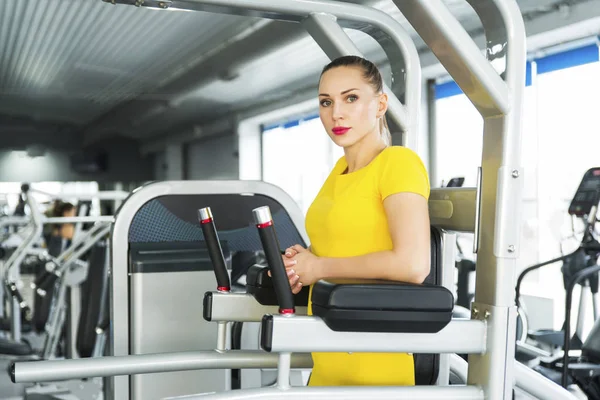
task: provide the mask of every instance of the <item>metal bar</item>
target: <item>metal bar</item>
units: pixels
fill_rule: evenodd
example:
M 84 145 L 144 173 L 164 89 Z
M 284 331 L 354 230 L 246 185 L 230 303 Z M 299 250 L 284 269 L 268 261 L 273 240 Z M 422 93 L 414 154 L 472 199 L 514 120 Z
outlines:
M 106 236 L 110 231 L 110 224 L 102 225 L 95 225 L 90 231 L 94 233 L 82 246 L 75 250 L 62 260 L 63 263 L 58 265 L 60 278 L 58 292 L 55 294 L 56 300 L 53 305 L 51 313 L 46 326 L 47 337 L 43 349 L 43 358 L 48 359 L 55 355 L 58 346 L 65 320 L 67 310 L 66 293 L 70 278 L 69 274 L 73 272 L 71 265 L 76 261 L 100 240 Z
M 100 240 L 110 233 L 111 226 L 107 224 L 108 225 L 98 225 L 102 229 L 95 229 L 93 233 L 89 239 L 70 254 L 69 254 L 67 259 L 63 259 L 63 264 L 59 266 L 63 272 L 68 267 L 80 257 L 84 254 L 93 246 Z
M 227 326 L 228 328 L 227 322 L 218 322 L 217 325 L 217 343 L 216 350 L 219 351 L 224 351 L 228 350 L 227 341 Z
M 452 14 L 442 0 L 394 0 L 394 2 L 420 36 L 440 61 L 459 86 L 483 116 L 494 116 L 508 113 L 511 107 L 508 88 L 460 23 Z
M 521 341 L 520 340 L 516 342 L 516 346 L 518 350 L 519 351 L 535 357 L 550 357 L 552 354 L 537 347 Z
M 109 225 L 103 224 L 95 224 L 92 228 L 84 232 L 83 236 L 78 236 L 77 239 L 54 260 L 53 261 L 57 264 L 61 264 L 65 262 L 69 257 L 71 257 L 78 247 L 87 241 L 95 235 L 96 235 L 99 230 L 109 228 Z
M 459 232 L 474 232 L 475 228 L 475 213 L 477 198 L 477 189 L 473 188 L 438 188 L 431 190 L 428 204 L 431 224 L 439 228 Z
M 480 226 L 481 220 L 480 216 L 481 204 L 481 198 L 482 182 L 481 184 L 482 176 L 482 168 L 478 166 L 477 175 L 477 185 L 476 189 L 475 210 L 474 230 L 473 251 L 474 254 L 477 254 L 479 250 L 480 236 Z
M 33 246 L 34 242 L 38 240 L 41 236 L 43 228 L 42 228 L 40 219 L 43 217 L 40 215 L 36 200 L 31 196 L 27 195 L 26 202 L 31 211 L 31 218 L 30 220 L 34 227 L 34 228 L 27 237 L 11 255 L 4 265 L 4 269 L 5 279 L 7 279 L 9 271 L 13 266 L 15 264 L 20 264 L 27 253 Z
M 575 396 L 566 390 L 552 382 L 542 375 L 534 371 L 521 363 L 515 361 L 516 377 L 516 386 L 536 398 L 541 399 L 553 399 L 575 400 Z M 450 354 L 450 370 L 463 382 L 467 382 L 468 367 L 468 363 L 456 354 Z
M 261 194 L 276 200 L 286 211 L 294 223 L 306 244 L 310 243 L 303 224 L 304 217 L 302 212 L 292 198 L 281 189 L 273 185 L 260 181 L 166 181 L 151 183 L 135 190 L 123 204 L 116 216 L 111 233 L 111 263 L 110 308 L 112 327 L 109 354 L 116 356 L 122 356 L 130 354 L 129 347 L 130 342 L 129 321 L 129 290 L 128 265 L 129 249 L 128 245 L 129 229 L 136 214 L 148 201 L 163 196 L 178 195 L 229 194 Z M 130 400 L 129 376 L 119 376 L 111 379 L 112 397 L 119 400 Z
M 20 272 L 20 265 L 28 253 L 33 247 L 37 240 L 42 236 L 43 228 L 40 222 L 41 216 L 37 203 L 31 194 L 26 193 L 26 203 L 29 207 L 33 225 L 33 229 L 27 237 L 15 251 L 7 261 L 4 267 L 3 276 L 6 286 L 9 287 L 11 283 L 18 280 Z M 10 302 L 12 306 L 11 315 L 11 339 L 17 342 L 21 342 L 21 305 L 15 297 L 11 297 Z
M 36 189 L 30 189 L 30 193 L 31 192 L 51 197 L 53 199 L 65 199 L 76 198 L 79 200 L 96 200 L 94 199 L 103 200 L 125 200 L 130 194 L 129 192 L 116 190 L 114 191 L 102 191 L 95 193 L 91 194 L 73 193 L 50 193 Z
M 466 383 L 468 378 L 468 362 L 456 354 L 449 354 L 449 369 L 462 381 L 460 382 Z
M 456 234 L 454 233 L 442 232 L 441 239 L 441 258 L 439 268 L 441 268 L 441 276 L 442 274 L 440 285 L 445 287 L 452 292 L 454 291 L 454 285 L 455 265 L 457 257 Z M 449 383 L 450 375 L 450 358 L 452 354 L 443 353 L 439 355 L 439 362 L 437 384 L 440 385 L 446 385 Z
M 396 98 L 405 97 L 405 103 L 409 108 L 409 115 L 417 115 L 420 107 L 421 87 L 421 73 L 419 57 L 415 44 L 401 24 L 389 15 L 380 10 L 362 5 L 336 1 L 312 0 L 308 2 L 304 0 L 271 1 L 267 0 L 180 0 L 174 1 L 148 0 L 141 2 L 134 0 L 109 0 L 114 4 L 140 5 L 150 7 L 183 9 L 282 20 L 296 22 L 301 22 L 313 14 L 329 14 L 335 16 L 339 25 L 344 28 L 357 29 L 370 35 L 380 44 L 388 56 L 396 81 L 392 86 L 392 92 Z M 411 130 L 407 138 L 407 143 L 416 146 L 417 131 L 411 124 Z M 403 80 L 403 75 L 412 76 L 406 87 L 396 88 Z M 403 61 L 396 58 L 399 48 Z M 417 118 L 414 124 L 419 124 Z
M 0 231 L 4 229 L 6 226 L 15 225 L 25 225 L 31 222 L 31 219 L 27 217 L 3 217 L 0 221 Z
M 486 323 L 482 321 L 466 320 L 453 320 L 447 326 L 437 333 L 432 334 L 416 333 L 400 333 L 340 332 L 332 331 L 321 318 L 297 316 L 292 317 L 273 315 L 272 332 L 268 333 L 272 338 L 271 352 L 383 352 L 448 353 L 471 354 L 482 353 L 486 351 Z
M 353 55 L 364 56 L 336 21 L 336 17 L 332 15 L 312 13 L 302 24 L 331 60 L 344 55 Z M 389 96 L 387 113 L 402 130 L 403 134 L 402 144 L 416 151 L 417 137 L 414 133 L 418 132 L 418 119 L 419 107 L 412 104 L 404 104 L 395 96 Z M 418 54 L 415 47 L 414 54 L 408 55 L 407 63 L 412 63 L 405 78 L 401 77 L 406 81 L 405 86 L 408 92 L 414 91 L 409 97 L 409 101 L 415 101 L 420 102 L 421 93 L 420 74 L 420 66 Z M 394 92 L 384 83 L 384 91 L 389 94 Z M 412 40 L 407 34 L 404 40 L 414 45 Z M 409 136 L 411 144 L 406 143 Z M 407 135 L 409 131 L 413 135 Z
M 261 322 L 264 315 L 269 314 L 277 314 L 279 310 L 278 306 L 266 306 L 259 304 L 251 294 L 243 293 L 231 293 L 210 292 L 212 297 L 210 314 L 212 322 L 228 321 L 233 322 Z M 307 307 L 296 307 L 296 315 L 307 315 Z
M 575 333 L 579 339 L 583 342 L 585 338 L 584 330 L 585 326 L 585 321 L 587 317 L 587 303 L 588 301 L 587 296 L 587 292 L 590 288 L 589 284 L 586 279 L 580 286 L 580 295 L 576 326 Z
M 514 293 L 517 263 L 520 251 L 523 200 L 523 175 L 521 165 L 522 118 L 525 83 L 526 51 L 526 37 L 523 18 L 516 0 L 488 0 L 484 6 L 472 2 L 486 29 L 486 54 L 490 63 L 499 64 L 505 61 L 506 68 L 502 74 L 510 97 L 510 111 L 501 116 L 490 116 L 480 111 L 484 117 L 484 127 L 482 163 L 481 202 L 479 224 L 479 249 L 477 259 L 475 302 L 481 313 L 479 318 L 487 318 L 491 327 L 488 337 L 489 352 L 482 355 L 470 355 L 469 360 L 469 384 L 482 384 L 489 399 L 510 399 L 515 378 L 516 312 Z
M 519 362 L 515 361 L 514 363 L 516 382 L 517 387 L 523 390 L 532 396 L 539 399 L 564 400 L 575 400 L 578 398 L 567 390 L 551 381 L 542 375 L 536 372 Z
M 21 361 L 13 362 L 9 368 L 9 373 L 14 383 L 31 383 L 100 377 L 181 371 L 201 369 L 233 369 L 256 368 L 276 368 L 278 363 L 278 354 L 269 353 L 258 350 L 235 350 L 222 352 L 214 351 L 180 352 L 176 353 L 148 354 L 91 358 L 84 358 L 73 360 Z M 311 354 L 293 354 L 291 360 L 292 368 L 312 368 Z
M 484 400 L 483 389 L 475 386 L 457 386 L 423 386 L 401 387 L 366 387 L 362 386 L 358 387 L 347 386 L 343 387 L 293 387 L 286 389 L 281 389 L 277 387 L 267 387 L 254 389 L 238 390 L 227 392 L 204 394 L 181 397 L 182 400 L 203 400 L 208 399 L 212 400 L 221 399 L 231 400 L 268 399 L 278 400 L 285 399 L 333 399 L 346 400 L 383 399 L 395 400 L 400 399 L 423 400 L 439 399 L 450 400 Z
M 278 360 L 278 366 L 277 387 L 284 390 L 290 388 L 290 379 L 291 357 L 291 353 L 280 353 Z
M 52 223 L 56 224 L 65 223 L 86 223 L 105 222 L 112 223 L 114 220 L 114 216 L 88 216 L 82 217 L 79 216 L 75 217 L 45 217 L 40 220 L 44 224 L 48 224 Z

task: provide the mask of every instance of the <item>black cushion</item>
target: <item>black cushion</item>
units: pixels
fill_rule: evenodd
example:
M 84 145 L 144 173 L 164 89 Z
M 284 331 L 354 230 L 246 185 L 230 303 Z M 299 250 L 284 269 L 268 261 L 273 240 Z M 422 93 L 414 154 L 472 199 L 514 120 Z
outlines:
M 334 331 L 375 332 L 402 332 L 431 333 L 438 332 L 451 321 L 454 300 L 451 292 L 445 287 L 433 285 L 371 280 L 320 280 L 313 288 L 312 304 L 313 314 L 322 318 L 325 323 Z
M 276 293 L 273 287 L 272 279 L 268 275 L 268 269 L 266 266 L 256 264 L 248 268 L 246 283 L 247 293 L 252 294 L 255 299 L 262 305 L 271 306 L 276 306 L 279 304 L 277 300 Z M 308 306 L 308 297 L 310 288 L 307 286 L 302 288 L 302 290 L 294 296 L 294 302 L 295 306 Z
M 359 280 L 337 279 L 335 280 L 321 280 L 314 286 L 312 300 L 314 304 L 328 308 L 365 310 L 414 311 L 439 311 L 450 312 L 453 307 L 453 295 L 449 290 L 441 286 L 422 284 L 423 285 L 401 282 L 377 280 Z
M 33 351 L 31 347 L 28 343 L 22 342 L 17 342 L 4 338 L 0 338 L 0 354 L 5 355 L 21 356 L 32 355 Z

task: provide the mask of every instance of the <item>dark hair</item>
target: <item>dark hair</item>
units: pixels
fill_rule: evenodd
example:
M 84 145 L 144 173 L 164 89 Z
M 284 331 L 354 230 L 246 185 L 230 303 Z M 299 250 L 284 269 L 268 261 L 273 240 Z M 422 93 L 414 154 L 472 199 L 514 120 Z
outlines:
M 383 81 L 381 73 L 375 64 L 370 61 L 358 56 L 346 55 L 335 59 L 325 66 L 321 72 L 321 76 L 329 70 L 338 67 L 353 67 L 360 68 L 363 74 L 363 78 L 370 84 L 376 93 L 383 93 Z M 389 146 L 392 142 L 391 133 L 385 115 L 383 115 L 380 120 L 380 133 Z

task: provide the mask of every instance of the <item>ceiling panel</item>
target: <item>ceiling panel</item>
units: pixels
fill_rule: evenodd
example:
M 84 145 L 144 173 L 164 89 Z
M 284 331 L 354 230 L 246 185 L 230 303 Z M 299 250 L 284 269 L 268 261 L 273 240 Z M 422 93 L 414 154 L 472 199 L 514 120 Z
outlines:
M 35 130 L 42 129 L 43 121 L 64 122 L 88 128 L 110 116 L 114 117 L 105 132 L 115 131 L 138 138 L 175 133 L 187 124 L 200 123 L 268 101 L 284 101 L 316 84 L 320 69 L 330 60 L 309 35 L 289 45 L 281 45 L 281 34 L 256 40 L 246 48 L 250 51 L 263 45 L 276 48 L 271 53 L 243 65 L 225 80 L 216 80 L 200 86 L 194 70 L 172 87 L 191 89 L 194 94 L 178 104 L 146 101 L 166 98 L 158 88 L 183 76 L 205 58 L 218 57 L 218 51 L 229 44 L 232 37 L 247 33 L 264 21 L 251 18 L 175 10 L 160 10 L 122 5 L 115 6 L 98 0 L 0 0 L 0 115 L 24 116 L 23 121 L 35 121 Z M 586 0 L 517 0 L 526 19 L 556 10 L 559 4 L 574 4 Z M 478 30 L 481 24 L 466 0 L 444 0 L 452 12 L 468 30 Z M 363 54 L 372 59 L 379 59 L 384 56 L 378 45 L 369 35 L 353 30 L 346 30 Z M 420 46 L 422 42 L 391 0 L 375 2 L 376 7 L 399 21 Z M 140 100 L 134 113 L 122 107 L 132 99 Z M 206 63 L 221 68 L 225 74 L 233 63 Z M 354 3 L 367 2 L 372 0 L 350 0 Z
M 169 11 L 110 4 L 97 0 L 1 0 L 0 5 L 0 41 L 3 45 L 0 51 L 0 113 L 36 113 L 85 123 L 108 110 L 119 102 L 150 91 L 160 83 L 174 78 L 198 58 L 221 44 L 226 39 L 255 23 L 256 19 L 174 10 Z
M 318 74 L 322 67 L 330 61 L 318 44 L 307 34 L 304 38 L 296 42 L 280 48 L 266 56 L 245 65 L 236 79 L 229 81 L 216 81 L 201 88 L 191 97 L 197 99 L 218 99 L 229 104 L 246 103 L 253 99 L 260 99 L 262 94 L 270 92 L 285 85 L 289 82 L 294 82 L 303 77 L 313 77 Z M 376 54 L 379 60 L 384 54 L 377 42 L 370 36 L 361 31 L 346 29 L 346 32 L 362 53 L 368 56 Z M 378 8 L 400 20 L 405 29 L 414 33 L 395 5 L 391 0 L 387 0 L 376 5 Z M 463 0 L 458 0 L 461 10 L 451 9 L 459 15 L 465 15 Z M 457 0 L 449 0 L 450 5 L 456 8 Z M 312 84 L 307 81 L 306 85 Z

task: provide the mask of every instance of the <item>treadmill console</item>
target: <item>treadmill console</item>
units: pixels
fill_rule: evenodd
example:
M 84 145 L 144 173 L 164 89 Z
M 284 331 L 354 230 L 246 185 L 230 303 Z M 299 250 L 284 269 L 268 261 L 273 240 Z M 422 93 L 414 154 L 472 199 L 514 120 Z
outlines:
M 569 207 L 568 214 L 580 217 L 587 215 L 591 212 L 591 208 L 600 202 L 600 167 L 590 169 L 585 173 L 583 178 Z

